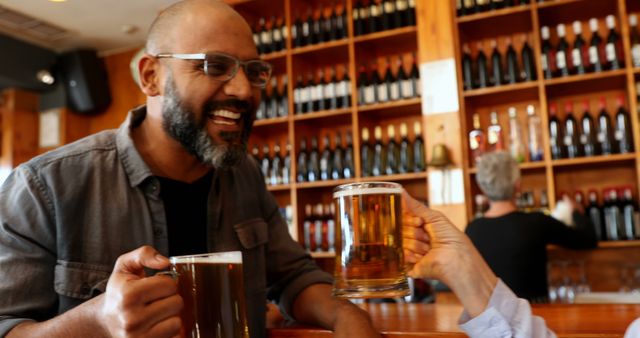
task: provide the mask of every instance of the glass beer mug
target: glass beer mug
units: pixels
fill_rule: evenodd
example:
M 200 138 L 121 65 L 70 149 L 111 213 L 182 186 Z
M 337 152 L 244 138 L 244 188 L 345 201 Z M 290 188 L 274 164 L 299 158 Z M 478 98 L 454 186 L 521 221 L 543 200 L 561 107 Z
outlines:
M 336 253 L 333 294 L 338 297 L 349 298 L 393 298 L 407 296 L 410 292 L 405 271 L 402 244 L 402 219 L 401 202 L 402 188 L 399 184 L 383 182 L 368 182 L 342 185 L 335 188 L 333 196 L 336 207 Z

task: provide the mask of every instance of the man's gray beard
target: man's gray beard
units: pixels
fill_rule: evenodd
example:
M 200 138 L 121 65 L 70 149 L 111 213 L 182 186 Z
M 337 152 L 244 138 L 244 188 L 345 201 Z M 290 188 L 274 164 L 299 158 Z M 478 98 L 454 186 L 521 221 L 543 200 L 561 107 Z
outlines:
M 241 143 L 237 144 L 231 143 L 216 145 L 207 132 L 207 122 L 208 124 L 207 110 L 203 109 L 202 116 L 200 121 L 196 121 L 194 113 L 185 108 L 174 86 L 172 77 L 168 76 L 162 110 L 163 122 L 163 127 L 167 134 L 184 146 L 187 151 L 193 155 L 200 161 L 217 169 L 230 167 L 238 163 L 241 159 L 245 157 L 248 132 L 243 132 Z M 237 133 L 226 133 L 222 132 L 221 137 L 231 142 L 231 139 L 237 137 Z

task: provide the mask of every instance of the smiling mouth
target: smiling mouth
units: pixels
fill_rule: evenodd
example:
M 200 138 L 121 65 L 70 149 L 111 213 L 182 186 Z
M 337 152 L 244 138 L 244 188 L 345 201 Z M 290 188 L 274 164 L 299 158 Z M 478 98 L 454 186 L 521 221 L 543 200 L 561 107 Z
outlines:
M 208 115 L 209 119 L 215 124 L 221 125 L 232 126 L 238 125 L 241 119 L 241 113 L 235 112 L 229 110 L 223 109 L 219 109 L 214 111 Z

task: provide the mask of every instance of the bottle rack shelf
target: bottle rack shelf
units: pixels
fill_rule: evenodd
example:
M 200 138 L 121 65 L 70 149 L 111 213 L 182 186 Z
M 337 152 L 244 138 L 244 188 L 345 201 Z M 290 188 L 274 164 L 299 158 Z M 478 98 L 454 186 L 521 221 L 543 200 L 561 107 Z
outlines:
M 615 154 L 603 156 L 585 157 L 569 159 L 561 159 L 552 161 L 552 165 L 555 167 L 574 166 L 578 166 L 587 164 L 604 163 L 609 163 L 625 161 L 632 161 L 636 159 L 637 155 L 634 153 L 630 153 L 628 154 Z
M 532 5 L 522 5 L 520 6 L 512 7 L 480 13 L 458 17 L 457 22 L 462 24 L 463 23 L 473 22 L 483 20 L 491 19 L 502 16 L 508 16 L 512 15 L 525 14 L 530 11 Z

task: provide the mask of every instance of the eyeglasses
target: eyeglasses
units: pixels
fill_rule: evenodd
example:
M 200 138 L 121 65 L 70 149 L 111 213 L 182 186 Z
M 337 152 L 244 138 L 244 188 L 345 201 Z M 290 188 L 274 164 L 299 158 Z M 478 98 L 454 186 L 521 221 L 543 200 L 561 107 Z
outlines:
M 213 53 L 207 54 L 203 53 L 191 54 L 161 53 L 154 56 L 157 58 L 172 58 L 186 60 L 202 60 L 204 73 L 216 80 L 222 82 L 226 82 L 232 79 L 237 73 L 241 65 L 247 77 L 252 86 L 263 88 L 265 87 L 271 75 L 272 67 L 270 63 L 260 60 L 256 60 L 242 61 L 232 56 L 221 53 Z

